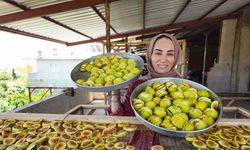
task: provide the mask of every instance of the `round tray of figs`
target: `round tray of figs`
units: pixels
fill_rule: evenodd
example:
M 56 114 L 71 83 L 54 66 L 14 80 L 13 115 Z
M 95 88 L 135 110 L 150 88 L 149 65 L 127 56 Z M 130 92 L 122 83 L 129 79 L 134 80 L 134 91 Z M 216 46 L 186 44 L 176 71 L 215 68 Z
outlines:
M 136 87 L 133 92 L 130 98 L 132 108 L 138 120 L 146 126 L 152 130 L 161 134 L 169 136 L 182 137 L 193 135 L 197 135 L 202 133 L 208 130 L 214 126 L 218 123 L 222 116 L 222 104 L 220 98 L 216 94 L 206 87 L 198 83 L 189 80 L 177 78 L 169 78 L 158 78 L 149 80 Z
M 105 92 L 112 91 L 118 89 L 124 88 L 132 82 L 139 78 L 142 71 L 144 67 L 144 63 L 143 59 L 139 56 L 131 53 L 108 53 L 106 54 L 94 56 L 81 62 L 74 67 L 71 73 L 71 79 L 75 82 L 77 86 L 84 90 L 95 92 Z

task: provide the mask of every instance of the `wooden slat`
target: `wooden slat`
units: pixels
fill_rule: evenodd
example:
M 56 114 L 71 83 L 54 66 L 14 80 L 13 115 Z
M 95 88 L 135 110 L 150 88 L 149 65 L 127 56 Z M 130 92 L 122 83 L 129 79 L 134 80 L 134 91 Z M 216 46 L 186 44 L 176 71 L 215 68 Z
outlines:
M 56 120 L 62 120 L 65 118 L 65 121 L 66 120 L 75 120 L 91 122 L 96 123 L 117 123 L 126 122 L 132 124 L 142 124 L 135 118 L 137 117 L 128 117 L 122 116 L 124 117 L 116 116 L 105 116 L 87 115 L 68 115 L 68 116 L 64 114 L 44 114 L 26 113 L 0 113 L 0 119 L 10 119 L 27 120 L 31 120 L 44 119 L 49 121 Z M 66 119 L 65 116 L 66 116 L 67 116 Z

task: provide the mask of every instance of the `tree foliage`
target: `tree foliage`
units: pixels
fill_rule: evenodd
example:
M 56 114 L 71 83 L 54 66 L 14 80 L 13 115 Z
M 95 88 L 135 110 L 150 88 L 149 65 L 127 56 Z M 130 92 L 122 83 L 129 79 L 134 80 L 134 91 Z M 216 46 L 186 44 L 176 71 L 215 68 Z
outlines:
M 1 73 L 0 74 L 0 112 L 4 112 L 12 110 L 16 108 L 21 107 L 29 103 L 29 101 L 28 90 L 26 86 L 27 84 L 27 79 L 21 78 L 17 78 L 13 79 L 12 74 L 11 74 L 7 72 L 3 72 Z M 38 91 L 32 98 L 33 101 L 40 100 L 42 96 L 43 95 L 44 95 L 45 91 Z M 49 95 L 49 93 L 48 93 L 44 96 L 46 97 L 50 96 Z
M 0 80 L 8 81 L 13 79 L 12 75 L 7 72 L 3 72 L 1 73 L 0 74 Z

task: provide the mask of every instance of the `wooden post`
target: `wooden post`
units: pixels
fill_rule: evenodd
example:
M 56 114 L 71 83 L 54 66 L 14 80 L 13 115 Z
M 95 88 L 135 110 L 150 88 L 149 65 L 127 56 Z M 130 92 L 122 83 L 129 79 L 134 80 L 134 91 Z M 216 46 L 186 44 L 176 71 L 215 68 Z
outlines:
M 32 99 L 31 95 L 31 91 L 30 87 L 28 87 L 29 99 L 29 103 L 31 103 Z
M 182 44 L 182 54 L 181 63 L 182 61 L 181 70 L 181 76 L 184 77 L 185 75 L 186 61 L 186 41 L 183 41 Z
M 106 43 L 107 53 L 110 53 L 111 49 L 110 36 L 110 13 L 109 0 L 105 0 L 105 9 L 106 23 Z
M 128 43 L 128 37 L 125 37 L 125 44 L 126 42 L 125 47 L 125 52 L 128 52 L 128 46 L 129 48 Z

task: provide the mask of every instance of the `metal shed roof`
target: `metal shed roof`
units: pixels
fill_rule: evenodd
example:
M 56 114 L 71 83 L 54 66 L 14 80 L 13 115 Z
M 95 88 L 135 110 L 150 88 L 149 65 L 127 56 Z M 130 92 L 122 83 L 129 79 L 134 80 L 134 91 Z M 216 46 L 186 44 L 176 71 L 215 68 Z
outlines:
M 100 42 L 105 40 L 106 29 L 105 26 L 105 7 L 104 0 L 21 0 L 2 0 L 0 3 L 0 30 L 11 32 L 47 40 L 70 45 L 84 44 L 90 42 Z M 191 28 L 203 26 L 209 24 L 214 24 L 218 23 L 224 19 L 237 17 L 236 13 L 242 9 L 250 5 L 250 0 L 110 0 L 110 12 L 111 34 L 111 38 L 121 38 L 131 36 L 140 36 L 142 35 L 173 30 L 172 33 L 187 32 L 182 30 L 187 30 Z

